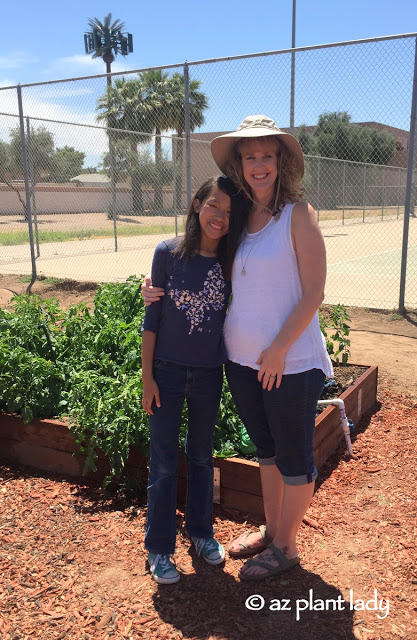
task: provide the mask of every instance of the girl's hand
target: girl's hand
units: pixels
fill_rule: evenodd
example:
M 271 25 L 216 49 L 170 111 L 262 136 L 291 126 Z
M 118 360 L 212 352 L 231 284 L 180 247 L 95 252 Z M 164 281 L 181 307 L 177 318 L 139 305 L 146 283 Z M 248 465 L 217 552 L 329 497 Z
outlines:
M 145 306 L 150 306 L 154 302 L 160 300 L 161 295 L 162 296 L 166 294 L 163 288 L 155 287 L 152 286 L 152 280 L 150 275 L 148 274 L 145 278 L 144 282 L 141 286 L 141 291 L 144 301 Z
M 284 366 L 284 355 L 274 350 L 272 346 L 262 352 L 257 362 L 260 366 L 258 374 L 258 381 L 262 383 L 263 389 L 267 389 L 270 391 L 275 385 L 276 389 L 280 386 L 282 378 L 282 374 Z
M 153 415 L 152 406 L 154 400 L 157 407 L 161 407 L 161 405 L 159 393 L 159 389 L 153 377 L 152 379 L 147 382 L 143 381 L 143 391 L 142 406 L 145 412 L 149 415 Z

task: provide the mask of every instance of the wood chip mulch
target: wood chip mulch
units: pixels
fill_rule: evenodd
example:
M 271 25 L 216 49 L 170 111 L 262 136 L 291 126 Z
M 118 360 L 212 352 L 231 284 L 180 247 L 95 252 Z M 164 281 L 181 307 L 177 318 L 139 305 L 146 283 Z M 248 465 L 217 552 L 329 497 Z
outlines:
M 178 512 L 178 541 L 175 561 L 183 576 L 177 585 L 159 586 L 148 575 L 143 542 L 146 507 L 143 499 L 104 495 L 97 487 L 3 463 L 0 467 L 0 640 L 89 640 L 175 638 L 222 640 L 311 640 L 380 640 L 417 639 L 417 590 L 416 447 L 417 401 L 407 396 L 391 396 L 387 380 L 379 390 L 379 404 L 358 426 L 353 443 L 355 458 L 349 461 L 341 447 L 320 472 L 318 488 L 299 534 L 301 566 L 267 582 L 241 583 L 236 575 L 242 561 L 227 558 L 224 567 L 210 567 L 196 557 L 183 530 L 183 511 Z M 215 517 L 216 536 L 225 545 L 246 526 L 255 527 L 261 522 L 243 514 L 216 508 Z

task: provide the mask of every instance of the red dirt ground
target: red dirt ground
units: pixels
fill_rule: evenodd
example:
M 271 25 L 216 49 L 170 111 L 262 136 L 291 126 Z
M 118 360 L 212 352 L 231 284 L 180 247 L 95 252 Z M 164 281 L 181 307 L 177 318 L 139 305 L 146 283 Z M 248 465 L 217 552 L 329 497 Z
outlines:
M 317 636 L 324 640 L 351 639 L 372 640 L 417 639 L 416 495 L 415 444 L 416 401 L 408 397 L 391 395 L 383 384 L 378 406 L 360 425 L 354 440 L 355 459 L 349 461 L 340 448 L 321 471 L 318 487 L 299 536 L 302 565 L 283 576 L 260 583 L 241 583 L 236 576 L 242 561 L 227 559 L 224 567 L 211 567 L 196 558 L 182 529 L 183 513 L 179 511 L 176 562 L 183 575 L 178 585 L 158 586 L 151 580 L 146 570 L 143 537 L 145 506 L 141 500 L 104 496 L 99 488 L 80 485 L 68 479 L 43 475 L 25 468 L 0 467 L 1 539 L 0 632 L 2 640 L 51 639 L 87 640 L 175 638 L 222 640 L 273 640 L 308 640 Z M 218 538 L 224 545 L 245 526 L 257 526 L 259 522 L 248 516 L 217 508 L 214 522 Z M 256 593 L 266 601 L 262 611 L 249 611 L 244 603 Z M 270 606 L 277 608 L 279 603 L 285 610 L 269 610 Z M 372 609 L 377 594 L 378 609 Z
M 98 487 L 76 483 L 73 479 L 45 475 L 25 467 L 0 466 L 0 640 L 90 640 L 176 638 L 191 640 L 311 640 L 380 640 L 417 639 L 417 506 L 416 442 L 417 396 L 396 372 L 384 369 L 380 381 L 377 406 L 358 425 L 353 439 L 354 459 L 348 460 L 342 446 L 321 469 L 316 492 L 299 536 L 301 566 L 279 577 L 256 583 L 241 583 L 237 576 L 241 561 L 227 558 L 224 567 L 212 567 L 197 559 L 183 530 L 183 511 L 178 512 L 177 566 L 183 575 L 178 585 L 158 586 L 148 576 L 143 543 L 146 506 L 142 497 L 105 496 Z M 256 527 L 261 523 L 251 516 L 215 507 L 216 537 L 225 545 L 245 527 Z M 262 610 L 248 610 L 249 598 L 253 605 L 265 602 Z M 402 353 L 398 351 L 397 357 L 401 365 Z

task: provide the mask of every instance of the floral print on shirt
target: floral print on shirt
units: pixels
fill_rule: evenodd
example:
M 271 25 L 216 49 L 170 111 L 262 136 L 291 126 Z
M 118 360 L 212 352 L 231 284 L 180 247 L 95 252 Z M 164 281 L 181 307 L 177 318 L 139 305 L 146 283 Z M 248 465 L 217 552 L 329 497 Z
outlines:
M 226 285 L 220 263 L 216 263 L 207 273 L 207 277 L 203 284 L 203 290 L 196 293 L 192 291 L 186 290 L 171 289 L 168 294 L 174 302 L 178 310 L 185 311 L 186 316 L 190 323 L 189 336 L 197 326 L 204 322 L 206 312 L 212 309 L 216 311 L 220 311 L 225 303 L 225 297 L 224 290 Z M 197 331 L 203 331 L 202 326 Z M 211 319 L 208 316 L 207 320 Z

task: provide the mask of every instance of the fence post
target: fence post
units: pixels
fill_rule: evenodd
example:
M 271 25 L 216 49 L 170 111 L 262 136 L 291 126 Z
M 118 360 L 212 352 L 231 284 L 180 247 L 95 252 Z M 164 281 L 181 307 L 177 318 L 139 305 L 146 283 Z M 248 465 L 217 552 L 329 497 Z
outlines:
M 316 159 L 318 160 L 317 173 L 317 212 L 318 222 L 320 219 L 320 156 Z
M 384 217 L 384 213 L 385 195 L 385 178 L 386 168 L 383 169 L 382 180 L 382 216 L 381 218 L 383 222 Z
M 24 121 L 22 99 L 21 87 L 19 83 L 17 87 L 17 92 L 19 116 L 20 132 L 22 151 L 22 161 L 24 178 L 26 201 L 26 213 L 28 224 L 29 238 L 31 258 L 32 268 L 32 280 L 28 287 L 29 291 L 37 276 L 36 263 L 33 234 L 30 194 L 27 158 Z
M 190 136 L 190 113 L 189 90 L 189 69 L 188 64 L 186 61 L 184 64 L 184 105 L 185 127 L 186 151 L 186 172 L 187 194 L 187 207 L 191 200 L 191 159 Z
M 294 122 L 295 100 L 295 51 L 292 51 L 291 56 L 291 83 L 290 106 L 290 130 L 292 135 L 294 135 Z M 296 20 L 296 0 L 293 0 L 292 15 L 292 49 L 296 48 L 295 47 Z
M 109 146 L 109 155 L 111 196 L 111 216 L 113 221 L 114 243 L 115 248 L 114 251 L 118 252 L 117 223 L 116 224 L 117 217 L 116 185 L 115 159 L 114 155 L 113 132 L 109 130 L 108 132 Z M 132 190 L 132 199 L 133 197 L 133 188 Z
M 417 40 L 416 38 L 412 100 L 410 119 L 409 147 L 408 151 L 407 176 L 404 212 L 403 235 L 399 299 L 399 313 L 404 316 L 405 310 L 405 290 L 407 263 L 408 237 L 409 231 L 409 222 L 415 195 L 414 173 L 416 156 L 415 151 L 417 115 Z
M 397 221 L 399 217 L 400 200 L 402 200 L 402 177 L 401 168 L 399 168 L 398 173 L 398 182 L 397 203 Z
M 343 183 L 342 192 L 342 208 L 343 206 L 342 213 L 342 225 L 344 225 L 345 219 L 345 190 L 346 170 L 346 161 L 343 161 L 343 180 L 342 185 Z
M 31 200 L 32 204 L 32 208 L 35 230 L 35 236 L 37 256 L 35 257 L 40 257 L 40 253 L 39 238 L 37 216 L 35 193 L 35 175 L 32 149 L 30 127 L 30 121 L 29 117 L 26 118 L 27 140 L 27 150 L 28 164 L 30 183 Z
M 366 169 L 367 165 L 365 163 L 364 165 L 364 174 L 363 193 L 363 224 L 365 221 L 365 217 L 366 199 Z

